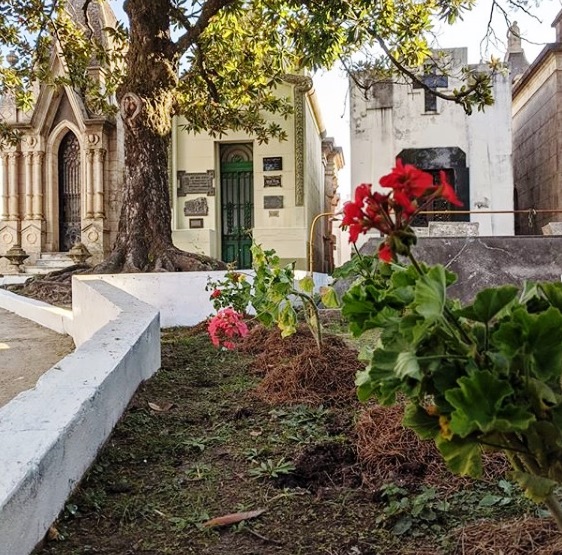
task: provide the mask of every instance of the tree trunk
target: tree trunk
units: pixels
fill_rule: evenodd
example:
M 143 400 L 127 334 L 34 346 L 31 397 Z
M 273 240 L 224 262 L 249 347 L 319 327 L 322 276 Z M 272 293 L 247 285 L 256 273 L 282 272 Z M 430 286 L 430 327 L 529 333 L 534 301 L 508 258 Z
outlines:
M 218 269 L 226 267 L 222 262 L 202 255 L 186 253 L 172 246 L 171 207 L 168 180 L 168 160 L 174 102 L 174 91 L 177 83 L 178 57 L 174 43 L 170 39 L 169 0 L 126 0 L 124 7 L 130 22 L 130 42 L 127 57 L 127 73 L 118 95 L 124 127 L 125 155 L 125 179 L 118 233 L 112 254 L 95 269 L 102 272 L 135 271 L 184 271 Z

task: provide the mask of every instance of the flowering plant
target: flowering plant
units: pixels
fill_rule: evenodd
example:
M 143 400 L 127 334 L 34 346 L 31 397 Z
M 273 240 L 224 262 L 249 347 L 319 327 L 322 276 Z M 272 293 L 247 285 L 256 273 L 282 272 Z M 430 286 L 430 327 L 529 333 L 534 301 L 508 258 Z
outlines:
M 414 218 L 435 200 L 441 198 L 458 207 L 462 204 L 457 197 L 453 188 L 447 180 L 445 172 L 440 171 L 440 184 L 434 185 L 433 176 L 411 165 L 404 165 L 399 158 L 392 173 L 380 179 L 380 186 L 392 189 L 386 194 L 373 192 L 371 184 L 361 184 L 356 188 L 354 201 L 345 203 L 343 210 L 342 228 L 349 228 L 350 242 L 356 242 L 360 233 L 365 233 L 374 227 L 387 237 L 379 246 L 379 258 L 387 263 L 395 259 L 396 254 L 406 255 L 417 239 L 410 225 Z
M 352 332 L 357 336 L 370 329 L 380 329 L 378 343 L 366 353 L 367 367 L 357 375 L 358 396 L 362 401 L 374 397 L 383 405 L 395 404 L 398 394 L 407 400 L 403 424 L 414 430 L 421 438 L 433 440 L 449 469 L 458 474 L 478 477 L 482 471 L 482 449 L 504 451 L 513 469 L 511 476 L 533 500 L 546 503 L 562 529 L 562 510 L 553 492 L 562 479 L 562 283 L 526 283 L 522 289 L 509 285 L 481 290 L 467 307 L 447 297 L 447 288 L 457 277 L 440 265 L 430 267 L 418 262 L 410 250 L 416 239 L 410 227 L 411 218 L 434 198 L 443 198 L 457 205 L 456 196 L 442 174 L 440 185 L 433 185 L 430 175 L 399 162 L 390 175 L 381 179 L 381 185 L 393 190 L 383 197 L 364 185 L 353 201 L 345 206 L 343 224 L 350 228 L 350 240 L 373 227 L 386 234 L 376 260 L 356 265 L 362 274 L 342 298 L 342 314 L 349 319 Z M 406 256 L 411 264 L 405 266 L 396 262 L 397 254 Z
M 235 339 L 245 337 L 249 331 L 242 314 L 229 307 L 218 311 L 216 315 L 209 320 L 208 327 L 208 331 L 213 345 L 218 348 L 222 346 L 226 349 L 231 350 L 236 349 Z
M 223 308 L 232 307 L 238 312 L 243 313 L 247 311 L 251 298 L 251 285 L 248 281 L 243 273 L 231 270 L 227 272 L 222 280 L 214 281 L 209 278 L 206 285 L 206 291 L 211 291 L 210 299 L 216 312 Z

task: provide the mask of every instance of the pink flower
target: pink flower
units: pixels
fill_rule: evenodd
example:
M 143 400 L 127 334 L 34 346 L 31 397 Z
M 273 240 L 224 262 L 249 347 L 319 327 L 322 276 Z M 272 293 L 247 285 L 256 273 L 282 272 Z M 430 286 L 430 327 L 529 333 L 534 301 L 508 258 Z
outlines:
M 210 298 L 213 299 L 220 297 L 222 295 L 222 291 L 220 289 L 216 289 L 211 293 Z
M 221 310 L 209 321 L 208 330 L 212 343 L 217 348 L 221 346 L 230 350 L 237 348 L 234 339 L 245 337 L 249 331 L 247 326 L 243 319 L 243 315 L 229 307 Z

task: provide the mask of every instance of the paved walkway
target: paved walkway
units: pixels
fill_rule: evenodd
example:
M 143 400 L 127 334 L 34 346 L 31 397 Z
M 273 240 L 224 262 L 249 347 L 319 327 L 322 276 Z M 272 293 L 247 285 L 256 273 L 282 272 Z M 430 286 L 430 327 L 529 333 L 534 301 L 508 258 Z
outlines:
M 39 377 L 61 359 L 74 350 L 74 343 L 70 337 L 59 334 L 0 308 L 0 406 L 5 404 L 20 392 L 34 387 Z

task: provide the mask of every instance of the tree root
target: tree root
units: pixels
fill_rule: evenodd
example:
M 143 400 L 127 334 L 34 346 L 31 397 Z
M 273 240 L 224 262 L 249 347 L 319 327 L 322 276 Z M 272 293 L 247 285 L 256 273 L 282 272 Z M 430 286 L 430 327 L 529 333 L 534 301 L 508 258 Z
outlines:
M 75 275 L 91 273 L 92 267 L 86 264 L 76 264 L 60 270 L 56 270 L 47 274 L 34 276 L 28 280 L 23 284 L 6 286 L 6 289 L 18 294 L 46 302 L 57 306 L 70 307 L 72 296 L 71 290 L 72 276 Z

